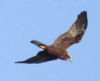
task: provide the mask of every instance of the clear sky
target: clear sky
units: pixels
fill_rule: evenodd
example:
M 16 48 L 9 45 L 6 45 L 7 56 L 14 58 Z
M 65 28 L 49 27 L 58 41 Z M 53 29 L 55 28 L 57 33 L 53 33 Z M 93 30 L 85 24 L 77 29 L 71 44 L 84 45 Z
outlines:
M 0 81 L 100 81 L 100 43 L 99 45 L 100 39 L 100 0 L 0 0 Z M 61 34 L 69 29 L 69 28 L 73 23 L 76 19 L 78 14 L 84 10 L 86 10 L 88 14 L 88 27 L 86 32 L 81 42 L 80 43 L 75 45 L 68 49 L 70 54 L 72 56 L 72 60 L 71 64 L 70 62 L 58 60 L 40 64 L 30 64 L 32 65 L 24 64 L 16 64 L 14 63 L 15 61 L 24 60 L 32 56 L 36 55 L 37 52 L 41 50 L 41 49 L 31 44 L 30 41 L 34 39 L 40 41 L 49 45 L 50 44 Z

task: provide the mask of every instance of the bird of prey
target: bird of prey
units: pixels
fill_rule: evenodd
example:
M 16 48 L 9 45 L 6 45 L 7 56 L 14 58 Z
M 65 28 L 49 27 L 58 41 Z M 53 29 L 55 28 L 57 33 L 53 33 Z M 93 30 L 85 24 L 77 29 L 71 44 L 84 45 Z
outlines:
M 23 61 L 14 62 L 17 63 L 25 63 L 30 64 L 34 63 L 36 64 L 45 62 L 58 59 L 64 60 L 71 61 L 71 56 L 69 55 L 67 50 L 65 49 L 67 49 L 72 45 L 78 43 L 79 43 L 83 36 L 87 28 L 88 22 L 87 16 L 87 12 L 86 11 L 82 11 L 77 17 L 76 21 L 74 23 L 67 32 L 66 32 L 60 36 L 55 40 L 53 44 L 49 45 L 47 45 L 35 40 L 32 40 L 31 43 L 34 44 L 43 49 L 43 51 L 39 51 L 37 55 Z

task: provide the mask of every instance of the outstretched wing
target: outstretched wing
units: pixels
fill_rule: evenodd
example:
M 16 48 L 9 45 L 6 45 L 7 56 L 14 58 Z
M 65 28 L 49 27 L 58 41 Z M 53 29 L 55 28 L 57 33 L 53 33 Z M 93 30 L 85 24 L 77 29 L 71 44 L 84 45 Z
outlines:
M 78 15 L 77 20 L 75 22 L 68 31 L 69 32 L 66 32 L 59 37 L 53 44 L 53 46 L 59 47 L 65 49 L 72 45 L 73 44 L 80 42 L 81 39 L 87 27 L 88 22 L 87 17 L 87 13 L 88 12 L 84 11 L 79 14 L 81 15 Z
M 56 60 L 57 58 L 57 57 L 49 54 L 45 51 L 40 51 L 37 55 L 30 58 L 24 61 L 19 61 L 14 63 L 27 63 L 28 64 L 37 63 L 48 62 L 46 61 Z

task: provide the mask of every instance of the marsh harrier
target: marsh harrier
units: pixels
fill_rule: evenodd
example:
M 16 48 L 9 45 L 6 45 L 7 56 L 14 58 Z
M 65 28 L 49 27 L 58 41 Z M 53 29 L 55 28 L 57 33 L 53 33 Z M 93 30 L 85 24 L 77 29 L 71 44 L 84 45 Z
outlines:
M 19 61 L 15 63 L 25 63 L 29 64 L 34 63 L 40 63 L 49 61 L 58 59 L 70 61 L 71 59 L 70 54 L 69 56 L 68 51 L 65 50 L 67 49 L 72 45 L 76 43 L 79 43 L 83 36 L 86 30 L 88 22 L 87 16 L 87 12 L 85 11 L 82 12 L 78 15 L 76 20 L 72 26 L 71 26 L 69 30 L 57 38 L 52 45 L 47 45 L 42 43 L 35 40 L 32 40 L 31 43 L 34 44 L 43 49 L 43 51 L 39 51 L 37 55 L 23 61 Z

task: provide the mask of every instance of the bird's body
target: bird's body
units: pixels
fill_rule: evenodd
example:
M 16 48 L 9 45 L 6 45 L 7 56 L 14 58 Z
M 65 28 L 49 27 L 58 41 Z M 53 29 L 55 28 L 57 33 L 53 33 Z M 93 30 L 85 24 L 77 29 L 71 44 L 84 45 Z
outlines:
M 53 47 L 55 46 L 51 45 L 46 48 L 48 49 L 46 49 L 49 54 L 54 55 L 55 55 L 59 58 L 64 60 L 66 58 L 63 58 L 67 55 L 68 55 L 66 51 L 66 50 L 63 49 L 58 47 Z
M 30 63 L 28 64 L 35 63 L 40 63 L 49 61 L 59 59 L 66 60 L 70 61 L 68 60 L 71 60 L 71 58 L 67 51 L 65 50 L 67 49 L 72 45 L 78 43 L 79 43 L 83 36 L 86 30 L 88 22 L 87 17 L 87 13 L 88 12 L 84 11 L 79 14 L 81 15 L 78 15 L 77 19 L 73 25 L 71 26 L 69 30 L 57 38 L 52 45 L 47 45 L 42 43 L 35 40 L 32 40 L 31 43 L 34 44 L 43 49 L 43 51 L 38 52 L 38 53 L 37 55 L 30 58 L 24 61 L 19 61 L 15 63 Z

